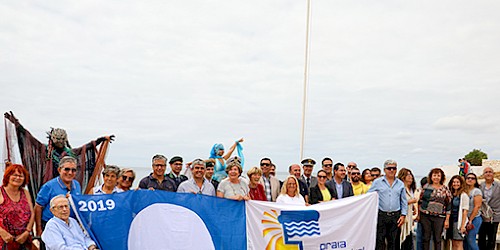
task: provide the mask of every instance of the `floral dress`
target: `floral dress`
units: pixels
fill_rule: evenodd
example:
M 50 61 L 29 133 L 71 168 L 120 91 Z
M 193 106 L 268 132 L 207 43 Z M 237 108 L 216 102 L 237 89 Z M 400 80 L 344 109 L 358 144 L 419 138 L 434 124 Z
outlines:
M 4 201 L 0 206 L 0 226 L 14 237 L 21 234 L 25 231 L 30 219 L 31 215 L 31 210 L 26 196 L 24 190 L 21 189 L 20 194 L 20 199 L 18 202 L 14 202 L 7 194 L 3 186 L 0 187 L 1 191 Z M 8 243 L 8 249 L 11 250 L 20 249 L 20 244 L 13 242 Z M 0 250 L 3 248 L 4 241 L 0 236 Z M 31 243 L 27 240 L 24 245 L 31 245 Z

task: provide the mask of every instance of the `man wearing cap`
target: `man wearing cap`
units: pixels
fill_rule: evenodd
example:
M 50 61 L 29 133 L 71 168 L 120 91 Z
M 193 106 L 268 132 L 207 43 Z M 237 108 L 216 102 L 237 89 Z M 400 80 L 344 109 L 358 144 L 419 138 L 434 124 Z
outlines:
M 264 186 L 266 196 L 266 200 L 275 202 L 280 192 L 280 181 L 275 177 L 271 175 L 270 176 L 270 171 L 272 163 L 270 158 L 262 158 L 260 162 L 260 166 L 262 171 L 262 176 L 259 182 L 261 184 Z
M 182 169 L 183 161 L 182 157 L 178 156 L 173 156 L 169 162 L 171 170 L 171 172 L 166 176 L 169 178 L 174 181 L 177 187 L 183 182 L 187 180 L 188 178 L 184 175 L 181 174 Z
M 316 164 L 315 160 L 310 158 L 307 158 L 303 160 L 302 159 L 301 163 L 303 167 L 303 175 L 300 176 L 300 180 L 304 182 L 307 186 L 309 192 L 310 188 L 316 186 L 318 181 L 317 182 L 317 177 L 313 176 L 312 175 L 313 169 L 315 164 Z
M 206 167 L 205 174 L 205 178 L 211 182 L 214 187 L 215 190 L 217 190 L 219 183 L 218 181 L 213 178 L 212 179 L 214 172 L 214 163 L 210 161 L 206 161 Z
M 204 178 L 205 174 L 205 162 L 201 159 L 195 159 L 191 164 L 191 170 L 193 177 L 181 183 L 180 184 L 176 192 L 182 193 L 186 193 L 203 194 L 213 196 L 215 196 L 215 190 L 213 185 L 209 181 Z
M 368 192 L 378 192 L 379 207 L 377 223 L 376 250 L 389 249 L 399 249 L 400 245 L 400 228 L 405 221 L 408 205 L 406 195 L 406 190 L 403 182 L 396 177 L 397 169 L 397 162 L 393 160 L 386 160 L 384 163 L 384 168 L 385 176 L 379 178 L 374 180 Z
M 177 187 L 174 181 L 169 178 L 165 177 L 166 166 L 167 158 L 162 155 L 155 155 L 152 159 L 152 165 L 153 171 L 150 175 L 145 177 L 140 181 L 139 186 L 140 189 L 159 190 L 163 190 L 167 191 L 176 192 Z

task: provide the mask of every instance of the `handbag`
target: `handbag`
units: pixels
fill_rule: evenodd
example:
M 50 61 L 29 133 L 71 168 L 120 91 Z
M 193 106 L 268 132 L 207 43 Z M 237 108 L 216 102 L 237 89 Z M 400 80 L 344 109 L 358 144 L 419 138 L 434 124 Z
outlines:
M 468 223 L 466 227 L 466 231 L 468 232 L 474 229 L 475 228 L 473 224 L 472 223 Z

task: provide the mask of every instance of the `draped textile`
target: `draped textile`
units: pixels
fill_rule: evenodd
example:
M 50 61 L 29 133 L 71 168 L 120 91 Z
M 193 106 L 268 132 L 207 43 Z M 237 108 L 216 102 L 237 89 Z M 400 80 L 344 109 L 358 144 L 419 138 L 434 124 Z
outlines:
M 98 149 L 96 141 L 92 141 L 78 148 L 72 148 L 66 147 L 61 150 L 56 150 L 49 140 L 49 145 L 44 144 L 38 140 L 16 120 L 14 123 L 6 118 L 6 123 L 13 123 L 15 126 L 15 130 L 17 137 L 17 143 L 22 163 L 26 168 L 30 175 L 28 186 L 33 202 L 42 185 L 53 178 L 58 176 L 57 167 L 61 158 L 65 156 L 71 156 L 77 159 L 77 163 L 78 169 L 75 178 L 82 186 L 82 192 L 86 190 L 88 185 L 91 189 L 94 185 L 93 181 L 90 185 L 89 181 L 93 175 L 99 175 L 101 171 L 95 171 L 99 153 L 101 156 L 100 166 L 104 166 L 104 159 L 107 147 L 107 143 L 103 143 Z M 15 143 L 11 135 L 6 134 L 6 140 L 11 144 Z M 110 142 L 107 138 L 106 142 Z

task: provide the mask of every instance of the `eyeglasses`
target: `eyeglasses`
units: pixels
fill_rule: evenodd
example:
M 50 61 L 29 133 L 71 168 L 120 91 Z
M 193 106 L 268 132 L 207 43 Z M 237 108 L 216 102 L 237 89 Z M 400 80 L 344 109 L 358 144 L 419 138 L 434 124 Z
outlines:
M 354 165 L 349 165 L 346 167 L 350 168 L 357 167 Z
M 192 168 L 195 170 L 203 170 L 206 168 L 202 166 L 196 166 Z
M 327 178 L 327 176 L 325 175 L 318 175 L 317 177 L 318 179 Z
M 489 174 L 493 173 L 493 171 L 485 171 L 484 174 Z
M 334 165 L 330 164 L 324 164 L 323 167 L 332 167 Z
M 130 177 L 122 175 L 122 177 L 121 177 L 123 181 L 127 181 L 127 180 L 131 182 L 134 180 L 134 177 Z
M 153 166 L 158 168 L 161 167 L 166 167 L 166 164 L 154 164 Z
M 360 173 L 358 172 L 351 172 L 351 175 L 360 175 Z
M 270 166 L 270 164 L 268 163 L 260 163 L 260 166 Z
M 68 172 L 70 171 L 74 173 L 78 170 L 75 168 L 71 168 L 67 167 L 62 169 L 66 172 Z
M 69 209 L 69 205 L 61 205 L 57 206 L 55 206 L 53 207 L 59 210 L 65 209 Z
M 384 168 L 390 171 L 394 171 L 397 170 L 397 167 L 386 167 L 388 168 Z
M 470 180 L 476 180 L 476 178 L 474 177 L 468 177 L 465 179 Z
M 379 174 L 371 174 L 372 177 L 379 177 L 381 175 Z

